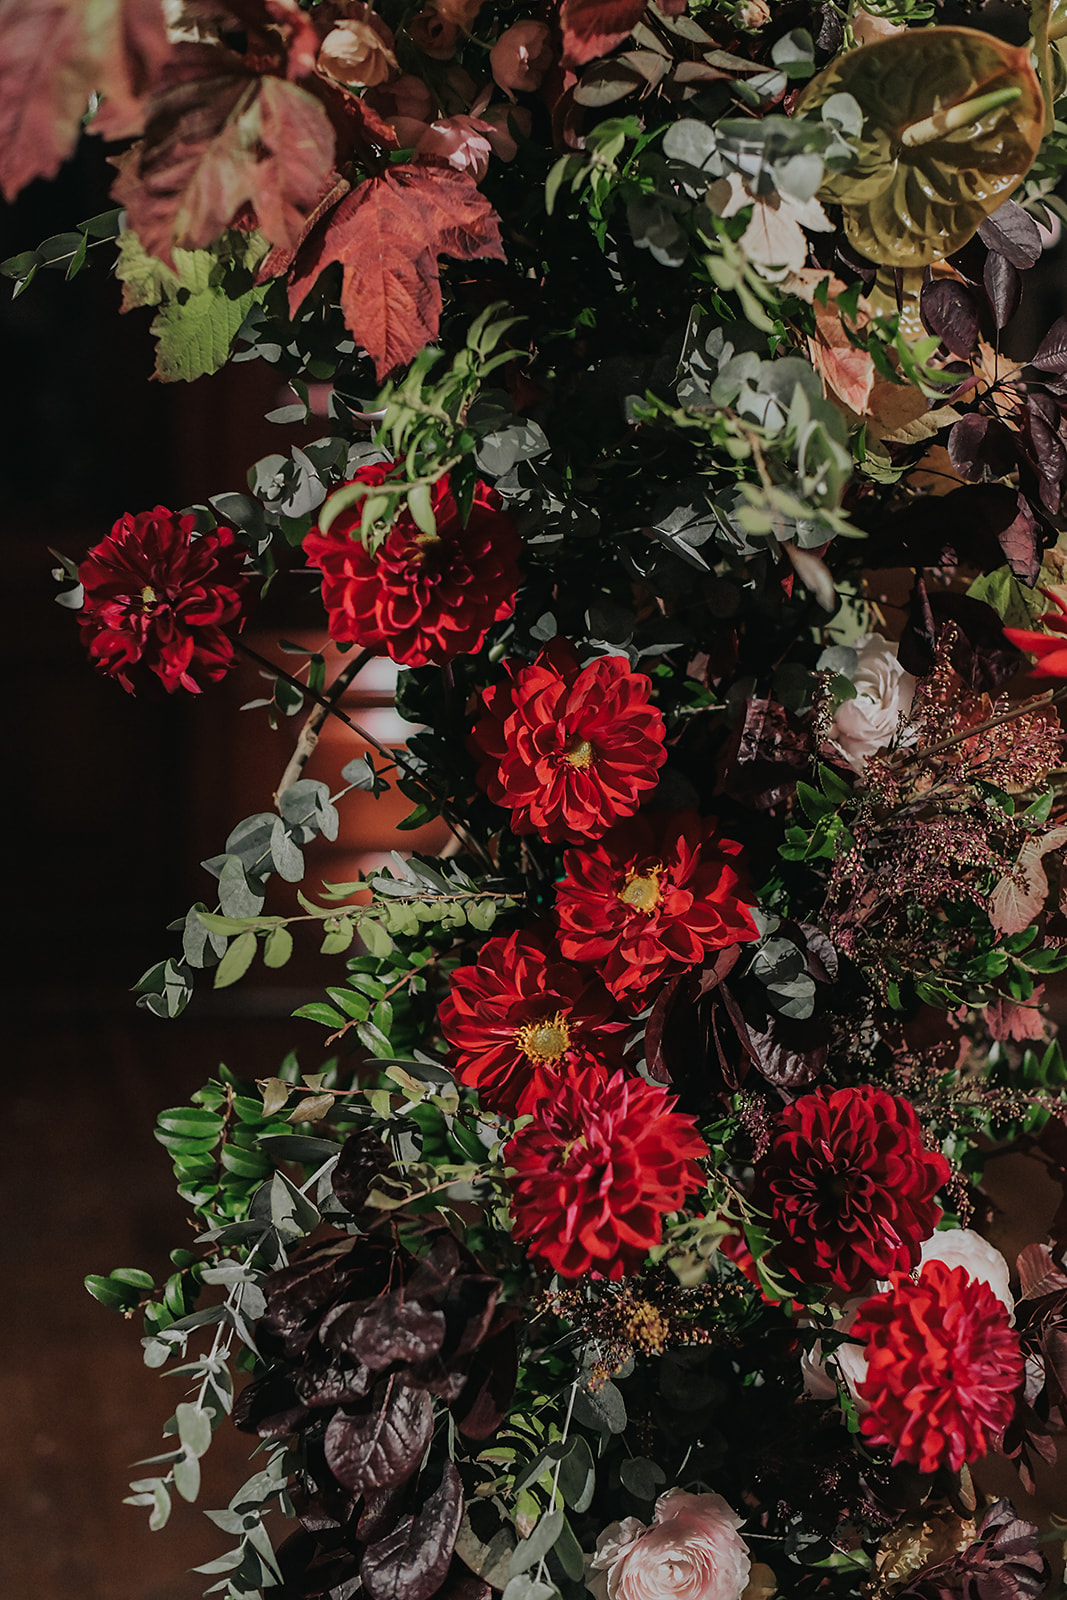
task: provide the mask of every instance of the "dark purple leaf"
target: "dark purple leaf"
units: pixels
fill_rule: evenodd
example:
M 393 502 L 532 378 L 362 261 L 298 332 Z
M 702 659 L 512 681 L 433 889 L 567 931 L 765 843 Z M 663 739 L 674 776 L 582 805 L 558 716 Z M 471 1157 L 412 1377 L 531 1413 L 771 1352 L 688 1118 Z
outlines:
M 272 1373 L 244 1388 L 238 1396 L 233 1409 L 233 1419 L 236 1426 L 243 1431 L 255 1433 L 264 1438 L 282 1438 L 295 1431 L 309 1415 L 307 1407 L 298 1399 L 291 1374 Z
M 1051 513 L 1059 512 L 1062 480 L 1067 469 L 1067 453 L 1055 429 L 1055 423 L 1048 418 L 1046 410 L 1054 405 L 1050 397 L 1029 393 L 1026 403 L 1026 418 L 1027 432 L 1032 449 L 1032 458 L 1041 478 L 1040 489 L 1042 502 Z
M 959 250 L 947 259 L 949 264 L 968 284 L 977 285 L 982 283 L 985 264 L 988 254 L 987 248 L 976 234 Z
M 1032 365 L 1044 371 L 1067 374 L 1067 315 L 1057 319 L 1043 340 L 1031 361 Z
M 968 356 L 976 345 L 979 331 L 979 316 L 978 307 L 971 292 L 965 285 L 946 278 L 924 281 L 920 295 L 920 313 L 924 326 L 938 337 L 952 354 L 962 357 Z
M 1042 565 L 1042 540 L 1040 527 L 1023 495 L 1017 494 L 1017 515 L 1010 525 L 1001 531 L 998 537 L 1005 559 L 1015 576 L 1032 588 L 1036 584 Z
M 410 1502 L 410 1484 L 406 1483 L 399 1488 L 372 1492 L 364 1496 L 356 1530 L 358 1539 L 366 1543 L 373 1543 L 380 1540 L 395 1529 Z
M 456 1274 L 443 1308 L 448 1330 L 446 1349 L 451 1360 L 468 1354 L 477 1348 L 485 1337 L 493 1321 L 502 1286 L 498 1279 L 479 1273 Z
M 376 1180 L 393 1165 L 388 1145 L 368 1129 L 349 1135 L 343 1146 L 331 1179 L 334 1194 L 350 1213 L 357 1216 L 365 1208 L 368 1196 Z
M 440 1350 L 445 1330 L 445 1318 L 441 1311 L 426 1309 L 416 1301 L 407 1298 L 405 1289 L 400 1289 L 371 1300 L 338 1307 L 323 1319 L 320 1335 L 323 1344 L 353 1357 L 375 1372 L 381 1371 L 394 1362 L 420 1362 L 428 1360 Z
M 453 1560 L 452 1566 L 443 1586 L 438 1592 L 438 1600 L 491 1600 L 493 1592 L 489 1585 L 464 1566 L 458 1558 Z
M 889 563 L 883 558 L 879 564 L 930 566 L 968 564 L 988 573 L 1003 564 L 1005 557 L 999 541 L 1002 533 L 1013 524 L 1019 513 L 1017 490 L 1008 485 L 995 483 L 968 484 L 944 496 L 920 498 L 887 520 L 881 531 L 886 555 L 895 550 L 897 559 Z
M 1004 329 L 1018 308 L 1022 293 L 1022 281 L 1020 273 L 1005 256 L 991 252 L 988 256 L 983 276 L 984 287 L 989 298 L 997 328 Z
M 918 677 L 927 676 L 932 670 L 941 634 L 947 623 L 955 623 L 949 660 L 967 687 L 977 692 L 994 692 L 1018 670 L 1022 654 L 1004 637 L 1002 619 L 991 606 L 972 597 L 948 591 L 935 592 L 931 597 L 920 579 L 913 590 L 910 615 L 898 646 L 898 658 L 907 671 Z
M 978 236 L 989 249 L 1007 260 L 1012 266 L 1021 271 L 1034 266 L 1042 252 L 1041 234 L 1036 222 L 1016 201 L 1008 200 L 989 216 L 978 229 Z
M 1002 478 L 1015 468 L 1017 456 L 1016 435 L 996 417 L 973 412 L 961 417 L 951 428 L 947 442 L 947 449 L 951 463 L 961 477 L 973 482 L 986 478 Z
M 349 1277 L 351 1246 L 347 1240 L 341 1245 L 335 1242 L 272 1275 L 266 1290 L 267 1308 L 265 1323 L 268 1329 L 282 1338 L 287 1355 L 293 1355 L 306 1348 L 316 1330 L 323 1311 L 339 1293 Z
M 414 1472 L 432 1436 L 433 1408 L 428 1394 L 405 1385 L 394 1379 L 387 1384 L 382 1404 L 368 1415 L 354 1417 L 340 1411 L 332 1418 L 325 1435 L 325 1453 L 328 1467 L 341 1484 L 356 1492 L 393 1487 L 401 1483 Z
M 461 1432 L 468 1437 L 480 1439 L 491 1437 L 504 1418 L 513 1395 L 518 1371 L 518 1357 L 515 1330 L 512 1322 L 517 1313 L 506 1313 L 513 1319 L 483 1343 L 472 1358 L 464 1388 L 450 1408 Z
M 1056 1263 L 1049 1245 L 1040 1243 L 1033 1243 L 1024 1247 L 1018 1256 L 1016 1265 L 1020 1283 L 1020 1300 L 1036 1299 L 1067 1289 L 1067 1273 Z
M 372 1382 L 371 1374 L 367 1367 L 334 1359 L 326 1363 L 317 1362 L 298 1371 L 295 1381 L 297 1395 L 304 1404 L 311 1407 L 331 1406 L 349 1403 L 362 1398 L 368 1393 Z
M 464 1507 L 462 1484 L 455 1466 L 449 1461 L 445 1465 L 440 1487 L 426 1500 L 415 1518 L 405 1518 L 392 1533 L 367 1548 L 361 1564 L 361 1578 L 370 1600 L 429 1600 L 439 1588 L 449 1569 Z
M 650 1076 L 657 1082 L 670 1083 L 670 1075 L 663 1048 L 664 1030 L 681 982 L 681 976 L 674 976 L 661 986 L 646 1025 L 645 1036 L 645 1059 Z
M 744 718 L 737 735 L 736 753 L 731 757 L 728 751 L 723 770 L 723 786 L 726 793 L 761 810 L 775 806 L 794 792 L 798 779 L 810 766 L 812 743 L 810 720 L 806 723 L 792 719 L 781 704 L 772 698 L 752 697 L 746 703 Z

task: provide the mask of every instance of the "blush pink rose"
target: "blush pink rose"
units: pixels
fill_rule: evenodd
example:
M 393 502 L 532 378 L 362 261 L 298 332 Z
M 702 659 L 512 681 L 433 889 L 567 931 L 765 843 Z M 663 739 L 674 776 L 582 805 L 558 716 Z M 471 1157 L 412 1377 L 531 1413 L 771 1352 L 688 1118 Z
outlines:
M 852 679 L 856 692 L 855 696 L 838 706 L 828 737 L 838 747 L 853 770 L 862 775 L 868 758 L 889 746 L 897 733 L 900 715 L 910 710 L 916 680 L 898 663 L 896 646 L 877 634 L 872 634 L 861 647 Z
M 504 32 L 494 45 L 490 53 L 490 66 L 495 83 L 510 95 L 515 91 L 532 92 L 537 90 L 555 58 L 550 31 L 545 23 L 534 20 L 527 20 L 515 24 Z
M 417 156 L 424 158 L 437 158 L 460 170 L 469 172 L 475 182 L 480 182 L 487 170 L 492 149 L 488 125 L 476 118 L 464 114 L 433 122 L 419 139 L 415 147 Z
M 599 1536 L 596 1552 L 590 1560 L 586 1584 L 597 1600 L 738 1600 L 750 1579 L 749 1550 L 737 1531 L 743 1521 L 719 1494 L 694 1494 L 676 1488 L 666 1492 L 658 1499 L 651 1527 L 632 1517 L 609 1526 Z

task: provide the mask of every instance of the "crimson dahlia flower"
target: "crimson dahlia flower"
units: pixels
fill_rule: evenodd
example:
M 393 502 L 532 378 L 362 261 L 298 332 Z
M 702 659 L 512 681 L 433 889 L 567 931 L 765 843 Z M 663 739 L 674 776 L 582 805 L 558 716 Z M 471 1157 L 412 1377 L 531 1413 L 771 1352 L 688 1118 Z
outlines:
M 800 1097 L 778 1117 L 770 1149 L 758 1171 L 754 1202 L 770 1215 L 769 1229 L 776 1242 L 775 1257 L 804 1281 L 833 1284 L 847 1293 L 860 1289 L 871 1279 L 910 1270 L 919 1263 L 921 1243 L 933 1232 L 941 1213 L 932 1197 L 951 1174 L 943 1155 L 925 1150 L 918 1118 L 910 1103 L 879 1088 L 865 1087 L 820 1090 Z
M 107 537 L 87 553 L 77 572 L 84 589 L 84 603 L 78 619 L 82 639 L 97 670 L 116 679 L 131 695 L 148 672 L 155 674 L 169 694 L 180 688 L 199 694 L 206 683 L 219 681 L 235 662 L 234 647 L 226 629 L 237 631 L 241 625 L 242 592 L 247 581 L 243 551 L 232 528 L 223 525 L 197 536 L 194 515 L 179 515 L 159 505 L 154 510 L 120 517 Z
M 690 810 L 652 815 L 642 814 L 615 825 L 597 847 L 568 850 L 564 857 L 565 877 L 557 886 L 560 949 L 568 959 L 595 964 L 612 992 L 619 999 L 635 998 L 670 974 L 700 964 L 711 951 L 755 939 L 758 935 L 745 901 L 736 859 L 742 848 L 734 841 L 715 837 L 715 823 Z
M 522 929 L 508 936 L 495 936 L 482 948 L 477 964 L 458 968 L 452 975 L 451 988 L 438 1013 L 441 1029 L 453 1052 L 453 1062 L 460 1081 L 477 1089 L 482 1106 L 506 1115 L 524 1114 L 540 1096 L 555 1094 L 559 1078 L 599 1062 L 613 1068 L 621 1064 L 623 1020 L 618 1017 L 612 999 L 600 980 L 561 960 L 558 951 L 536 933 Z
M 302 543 L 309 561 L 323 572 L 322 596 L 329 620 L 330 637 L 336 642 L 354 643 L 409 667 L 445 664 L 460 654 L 479 650 L 491 625 L 511 615 L 520 581 L 518 535 L 497 491 L 479 481 L 467 523 L 463 522 L 447 476 L 434 484 L 431 497 L 437 533 L 425 535 L 404 506 L 380 547 L 372 555 L 360 539 L 360 504 L 336 516 L 327 533 L 312 528 Z M 378 487 L 394 474 L 393 466 L 381 462 L 361 469 L 350 482 Z
M 663 1216 L 678 1209 L 689 1192 L 703 1188 L 705 1180 L 697 1161 L 709 1153 L 691 1117 L 674 1111 L 675 1100 L 662 1086 L 593 1065 L 560 1082 L 554 1096 L 542 1096 L 531 1108 L 533 1121 L 518 1131 L 505 1149 L 505 1160 L 514 1169 L 512 1209 L 514 1236 L 566 1278 L 575 1278 L 594 1268 L 611 1280 L 639 1270 L 649 1249 L 661 1240 Z
M 1010 1422 L 1024 1367 L 1018 1338 L 1011 1327 L 1008 1310 L 987 1283 L 972 1279 L 965 1269 L 934 1260 L 925 1265 L 917 1282 L 897 1276 L 889 1293 L 874 1296 L 861 1307 L 851 1330 L 854 1337 L 867 1341 L 867 1376 L 857 1389 L 870 1408 L 862 1420 L 862 1432 L 871 1443 L 894 1447 L 894 1464 L 907 1460 L 928 1474 L 945 1465 L 953 1472 L 985 1455 Z
M 656 786 L 656 774 L 665 759 L 663 718 L 649 702 L 651 683 L 645 674 L 633 672 L 623 656 L 600 656 L 582 668 L 571 643 L 557 637 L 529 667 L 509 663 L 510 681 L 483 691 L 484 713 L 471 735 L 470 749 L 482 759 L 477 781 L 494 802 L 513 810 L 512 829 L 517 834 L 536 832 L 549 841 L 598 839 L 620 818 L 636 812 L 644 793 Z

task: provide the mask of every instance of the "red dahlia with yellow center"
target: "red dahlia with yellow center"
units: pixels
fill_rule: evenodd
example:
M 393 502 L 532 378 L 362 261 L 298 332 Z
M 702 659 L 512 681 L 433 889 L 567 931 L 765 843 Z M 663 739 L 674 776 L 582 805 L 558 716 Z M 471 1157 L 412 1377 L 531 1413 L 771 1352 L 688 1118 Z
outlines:
M 219 681 L 237 660 L 230 636 L 243 625 L 242 598 L 247 579 L 245 555 L 233 529 L 224 525 L 197 535 L 195 518 L 158 506 L 151 511 L 124 515 L 113 526 L 110 535 L 88 552 L 77 572 L 84 589 L 84 603 L 78 619 L 82 639 L 97 670 L 116 679 L 131 694 L 152 674 L 170 694 L 180 688 L 198 694 L 207 683 Z
M 1003 1433 L 1013 1415 L 1016 1394 L 1024 1375 L 1023 1357 L 1005 1305 L 986 1283 L 972 1278 L 965 1269 L 934 1260 L 927 1263 L 916 1282 L 896 1276 L 890 1292 L 873 1297 L 861 1307 L 850 1333 L 867 1343 L 867 1375 L 857 1389 L 870 1408 L 862 1418 L 862 1432 L 871 1443 L 894 1447 L 894 1464 L 907 1461 L 929 1474 L 944 1466 L 953 1472 L 985 1455 Z
M 594 964 L 617 999 L 634 999 L 670 974 L 701 964 L 712 951 L 757 938 L 739 866 L 740 844 L 717 836 L 714 821 L 686 811 L 640 815 L 617 824 L 595 848 L 568 850 L 564 856 L 565 878 L 556 886 L 560 949 L 568 959 Z
M 615 821 L 636 811 L 644 794 L 656 785 L 658 769 L 665 759 L 663 718 L 649 702 L 652 684 L 646 675 L 633 672 L 624 656 L 601 656 L 582 667 L 570 642 L 556 638 L 529 667 L 508 663 L 510 679 L 483 692 L 484 713 L 471 734 L 470 749 L 481 760 L 477 781 L 492 801 L 513 811 L 512 830 L 518 834 L 536 832 L 550 842 L 601 837 Z
M 325 533 L 315 528 L 303 540 L 308 560 L 323 572 L 322 593 L 332 640 L 357 644 L 409 667 L 444 664 L 460 654 L 479 650 L 491 625 L 511 615 L 519 583 L 520 539 L 497 491 L 479 480 L 467 521 L 462 519 L 447 476 L 435 483 L 430 494 L 437 528 L 432 536 L 422 532 L 405 506 L 382 543 L 372 555 L 360 539 L 361 504 L 339 514 Z M 377 487 L 394 474 L 395 467 L 381 462 L 361 469 L 350 482 Z
M 536 932 L 524 930 L 487 941 L 476 964 L 460 967 L 452 974 L 450 991 L 439 1010 L 439 1024 L 452 1050 L 452 1064 L 461 1082 L 476 1088 L 483 1107 L 510 1116 L 525 1113 L 539 1096 L 556 1094 L 559 1080 L 592 1063 L 620 1066 L 626 1022 L 618 1016 L 611 997 L 599 979 L 562 960 L 553 944 Z
M 691 1117 L 674 1110 L 675 1101 L 662 1086 L 589 1065 L 559 1083 L 552 1095 L 543 1095 L 528 1107 L 534 1119 L 516 1133 L 505 1149 L 513 1189 L 512 1208 L 514 1236 L 565 1278 L 575 1278 L 592 1269 L 613 1280 L 638 1271 L 650 1249 L 661 1240 L 663 1217 L 679 1208 L 689 1193 L 703 1188 L 705 1180 L 697 1161 L 709 1153 Z
M 830 1283 L 847 1292 L 861 1290 L 871 1279 L 911 1270 L 919 1261 L 921 1244 L 934 1230 L 942 1212 L 932 1198 L 951 1173 L 944 1156 L 924 1149 L 921 1126 L 910 1103 L 871 1085 L 833 1090 L 825 1089 L 800 1097 L 778 1117 L 769 1151 L 757 1170 L 754 1202 L 771 1217 L 768 1228 L 775 1241 L 775 1257 L 805 1282 Z

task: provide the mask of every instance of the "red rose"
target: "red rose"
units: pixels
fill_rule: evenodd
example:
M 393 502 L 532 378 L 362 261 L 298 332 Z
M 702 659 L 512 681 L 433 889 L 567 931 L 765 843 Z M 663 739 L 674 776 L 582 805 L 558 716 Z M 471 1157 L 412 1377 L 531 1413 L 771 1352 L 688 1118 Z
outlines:
M 560 1082 L 555 1095 L 541 1097 L 532 1108 L 533 1121 L 518 1131 L 506 1147 L 505 1158 L 512 1169 L 514 1235 L 564 1277 L 575 1278 L 593 1268 L 611 1280 L 639 1270 L 649 1249 L 661 1240 L 663 1216 L 678 1209 L 689 1192 L 704 1188 L 705 1178 L 696 1162 L 709 1153 L 690 1116 L 674 1111 L 675 1100 L 662 1086 L 618 1072 L 610 1076 L 600 1067 L 589 1067 Z
M 632 672 L 625 657 L 602 655 L 581 668 L 572 644 L 557 637 L 530 666 L 509 665 L 511 680 L 483 692 L 485 712 L 471 735 L 470 749 L 482 759 L 477 781 L 494 802 L 513 810 L 512 829 L 517 834 L 537 832 L 548 841 L 598 839 L 620 818 L 636 812 L 643 794 L 655 786 L 657 771 L 665 759 L 663 718 L 648 702 L 652 684 L 645 674 Z
M 643 813 L 612 828 L 598 847 L 568 850 L 564 857 L 566 877 L 556 886 L 561 950 L 568 959 L 595 964 L 616 998 L 636 997 L 668 975 L 701 963 L 711 951 L 757 938 L 757 931 L 740 893 L 741 875 L 731 859 L 740 855 L 740 844 L 715 836 L 715 822 L 688 811 L 650 815 Z
M 450 992 L 438 1011 L 440 1027 L 453 1052 L 453 1061 L 460 1081 L 477 1089 L 482 1106 L 506 1115 L 525 1114 L 540 1095 L 555 1093 L 558 1079 L 595 1063 L 621 1066 L 622 1032 L 628 1025 L 618 1017 L 610 995 L 598 979 L 561 960 L 558 951 L 534 932 L 521 930 L 508 936 L 493 937 L 482 949 L 477 964 L 458 968 L 452 975 Z
M 821 1090 L 800 1097 L 779 1116 L 769 1152 L 757 1171 L 755 1203 L 772 1217 L 768 1228 L 776 1241 L 775 1257 L 805 1282 L 831 1283 L 847 1293 L 860 1289 L 871 1279 L 910 1270 L 919 1262 L 921 1244 L 933 1231 L 941 1214 L 932 1197 L 951 1174 L 946 1159 L 923 1148 L 921 1127 L 911 1104 L 879 1088 L 866 1087 Z
M 945 1465 L 953 1472 L 985 1455 L 1009 1424 L 1025 1369 L 1018 1338 L 1011 1328 L 1007 1309 L 988 1284 L 971 1278 L 965 1269 L 934 1260 L 925 1265 L 917 1283 L 903 1276 L 895 1278 L 891 1292 L 873 1297 L 861 1307 L 850 1332 L 867 1343 L 867 1376 L 858 1386 L 858 1393 L 871 1409 L 862 1418 L 862 1432 L 872 1444 L 894 1446 L 894 1463 L 909 1461 L 928 1474 Z
M 90 550 L 77 571 L 85 593 L 79 620 L 82 639 L 97 670 L 116 678 L 130 694 L 147 671 L 155 674 L 169 693 L 180 687 L 198 694 L 207 682 L 219 681 L 235 662 L 235 651 L 225 628 L 242 626 L 241 597 L 247 579 L 243 553 L 233 529 L 224 525 L 196 536 L 194 515 L 179 515 L 159 505 L 153 511 L 124 515 L 115 523 L 109 536 Z
M 468 521 L 464 526 L 447 476 L 434 484 L 431 497 L 437 530 L 433 537 L 421 532 L 405 505 L 378 550 L 371 555 L 359 536 L 361 505 L 338 514 L 326 534 L 313 528 L 302 542 L 309 561 L 323 572 L 322 594 L 332 640 L 354 643 L 409 667 L 444 664 L 460 654 L 479 650 L 491 625 L 511 615 L 521 578 L 518 566 L 520 539 L 497 491 L 478 481 Z M 377 487 L 393 475 L 395 468 L 383 463 L 362 468 L 351 481 Z

